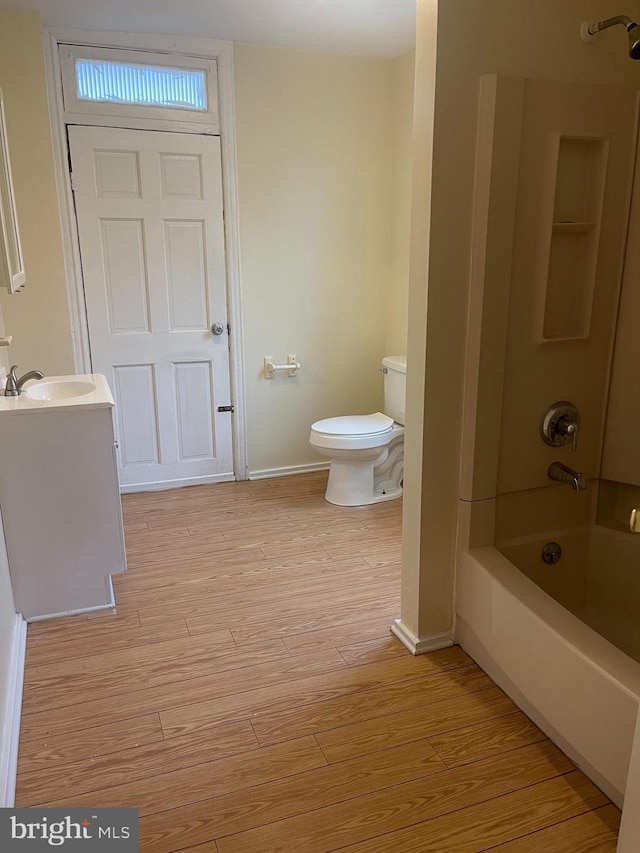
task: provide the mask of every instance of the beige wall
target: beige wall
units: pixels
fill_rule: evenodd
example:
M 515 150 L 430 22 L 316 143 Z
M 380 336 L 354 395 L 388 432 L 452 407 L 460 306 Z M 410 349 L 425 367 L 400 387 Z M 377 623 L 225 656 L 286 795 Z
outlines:
M 5 686 L 7 679 L 10 661 L 11 643 L 15 622 L 15 609 L 4 536 L 4 531 L 0 518 L 0 733 L 2 730 L 3 722 L 1 718 L 4 706 Z M 6 367 L 6 348 L 1 348 L 0 353 L 0 379 L 4 377 L 4 371 Z M 4 334 L 2 313 L 0 308 L 0 335 Z
M 40 244 L 35 223 L 24 220 L 31 216 L 35 205 L 34 191 L 38 189 L 36 176 L 41 172 L 41 164 L 31 165 L 25 147 L 37 161 L 43 154 L 37 150 L 42 144 L 40 124 L 43 113 L 41 103 L 34 107 L 30 97 L 30 81 L 33 75 L 32 65 L 38 62 L 41 40 L 38 15 L 26 15 L 0 10 L 0 87 L 4 95 L 8 138 L 27 273 L 46 270 L 46 257 L 40 261 L 38 254 Z M 14 696 L 9 681 L 14 649 L 16 616 L 2 523 L 0 518 L 0 737 L 12 722 Z M 0 334 L 12 334 L 15 342 L 10 349 L 0 348 L 0 379 L 3 380 L 9 360 L 21 361 L 21 351 L 26 353 L 22 322 L 16 320 L 12 307 L 17 308 L 17 300 L 24 300 L 25 294 L 11 296 L 5 295 L 0 298 Z M 16 40 L 22 40 L 26 46 L 37 44 L 34 57 L 26 47 L 22 56 L 18 56 Z M 42 327 L 44 315 L 40 315 L 35 327 Z M 42 227 L 42 218 L 35 212 L 35 217 Z M 26 104 L 36 112 L 30 116 Z M 27 359 L 26 364 L 30 369 L 33 365 Z M 34 140 L 29 139 L 32 133 L 37 136 Z M 3 313 L 8 317 L 5 324 Z M 46 234 L 43 242 L 46 249 Z M 45 136 L 45 149 L 48 140 Z
M 0 381 L 3 382 L 7 372 L 8 372 L 10 366 L 9 361 L 9 347 L 2 347 L 0 350 Z M 0 336 L 5 336 L 5 326 L 1 303 L 0 306 Z
M 11 677 L 12 664 L 16 650 L 14 641 L 16 625 L 16 618 L 4 538 L 2 523 L 0 518 L 0 765 L 2 761 L 2 754 L 10 745 L 6 737 L 12 724 L 13 710 L 15 697 Z M 2 805 L 9 805 L 4 801 Z M 3 793 L 0 789 L 0 798 Z
M 423 402 L 424 424 L 422 460 L 411 454 L 407 468 L 420 463 L 420 531 L 409 530 L 405 545 L 407 576 L 402 584 L 423 602 L 413 628 L 419 636 L 437 635 L 450 629 L 452 619 L 454 546 L 459 488 L 460 449 L 475 147 L 479 77 L 491 73 L 576 82 L 636 86 L 640 80 L 638 64 L 628 60 L 623 30 L 603 33 L 596 43 L 587 45 L 580 40 L 578 30 L 583 19 L 601 19 L 621 12 L 613 0 L 543 0 L 533 5 L 527 0 L 445 0 L 438 8 L 434 148 L 432 161 L 426 145 L 413 169 L 432 169 L 431 216 L 428 277 L 420 264 L 413 264 L 413 256 L 424 257 L 419 235 L 413 230 L 408 363 L 413 366 L 424 348 L 423 327 L 428 331 Z M 433 36 L 419 24 L 417 52 L 429 51 Z M 433 16 L 432 3 L 424 1 L 418 5 L 419 21 Z M 634 16 L 639 10 L 637 1 L 629 4 L 626 12 Z M 420 320 L 413 316 L 412 305 L 425 308 Z M 416 555 L 423 554 L 419 570 L 416 565 Z M 417 79 L 416 86 L 423 87 L 426 81 Z
M 393 151 L 395 68 L 392 62 L 238 45 L 234 49 L 248 427 L 249 469 L 253 471 L 323 461 L 308 447 L 309 424 L 320 418 L 345 414 L 368 413 L 382 407 L 382 380 L 377 368 L 386 353 L 391 266 Z M 270 354 L 283 363 L 290 352 L 297 356 L 303 368 L 296 378 L 262 379 L 263 357 Z M 398 332 L 393 345 L 401 345 Z
M 390 355 L 397 354 L 406 354 L 408 309 L 411 205 L 413 115 L 415 60 L 415 50 L 392 62 L 393 108 L 393 174 L 391 220 L 391 272 L 386 311 L 386 353 Z
M 346 413 L 369 412 L 382 407 L 382 383 L 378 368 L 382 355 L 406 351 L 407 255 L 411 56 L 395 61 L 328 55 L 239 45 L 235 46 L 239 181 L 247 379 L 249 464 L 252 471 L 321 461 L 308 445 L 308 427 L 315 419 Z M 37 14 L 0 10 L 0 82 L 5 94 L 17 203 L 29 286 L 19 295 L 0 297 L 7 331 L 15 337 L 8 357 L 23 369 L 38 368 L 49 374 L 73 372 L 72 349 L 47 110 L 40 23 Z M 286 360 L 287 353 L 296 353 L 304 368 L 295 380 L 261 379 L 264 355 Z
M 0 296 L 7 334 L 14 336 L 8 357 L 23 370 L 40 369 L 49 375 L 70 373 L 74 370 L 55 182 L 44 70 L 41 26 L 38 14 L 0 9 L 0 86 L 4 93 L 8 136 L 16 201 L 28 285 L 18 294 Z
M 0 525 L 0 684 L 2 680 L 2 672 L 3 666 L 6 661 L 1 660 L 3 650 L 7 649 L 8 643 L 5 642 L 5 638 L 9 635 L 9 630 L 13 630 L 13 626 L 15 614 L 15 609 L 13 599 L 12 587 L 10 577 L 3 531 Z
M 408 314 L 407 381 L 403 523 L 403 563 L 401 597 L 401 621 L 406 634 L 415 638 L 442 633 L 434 627 L 440 622 L 443 631 L 449 630 L 449 609 L 451 605 L 451 592 L 447 571 L 438 572 L 440 555 L 430 549 L 438 534 L 430 526 L 432 518 L 423 505 L 424 480 L 435 457 L 425 445 L 428 424 L 433 421 L 425 410 L 425 402 L 431 395 L 427 388 L 427 322 L 429 263 L 433 166 L 434 113 L 438 0 L 418 0 L 413 130 Z
M 3 666 L 7 663 L 3 659 L 2 652 L 7 649 L 8 643 L 4 641 L 9 636 L 9 632 L 13 630 L 15 613 L 11 581 L 10 577 L 3 531 L 0 526 L 0 683 L 2 683 Z

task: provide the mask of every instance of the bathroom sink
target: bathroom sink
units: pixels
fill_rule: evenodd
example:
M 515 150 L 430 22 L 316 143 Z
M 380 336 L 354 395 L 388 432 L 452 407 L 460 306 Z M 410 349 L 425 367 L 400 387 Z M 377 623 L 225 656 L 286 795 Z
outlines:
M 44 401 L 60 401 L 84 396 L 93 393 L 96 389 L 96 385 L 92 382 L 81 379 L 77 379 L 70 377 L 62 379 L 46 379 L 36 382 L 23 390 L 23 394 L 31 400 Z
M 4 417 L 23 416 L 29 417 L 35 412 L 62 412 L 71 410 L 82 411 L 104 408 L 112 408 L 115 404 L 105 375 L 97 374 L 74 374 L 47 376 L 41 380 L 27 382 L 18 396 L 0 395 L 0 422 Z

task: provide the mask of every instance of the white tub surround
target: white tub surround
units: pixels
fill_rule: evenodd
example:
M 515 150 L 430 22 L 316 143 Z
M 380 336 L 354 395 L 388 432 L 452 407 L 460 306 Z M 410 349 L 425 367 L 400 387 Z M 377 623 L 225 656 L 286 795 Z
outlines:
M 589 528 L 595 521 L 609 374 L 637 136 L 638 92 L 632 88 L 488 76 L 481 78 L 471 243 L 470 288 L 466 350 L 456 582 L 456 640 L 548 735 L 620 806 L 624 797 L 640 696 L 640 665 L 580 619 L 578 613 L 601 631 L 612 616 L 589 606 Z M 540 422 L 554 401 L 573 401 L 581 417 L 576 445 L 549 446 L 540 435 Z M 547 575 L 539 570 L 540 550 L 559 531 L 566 540 L 566 557 Z M 547 472 L 555 462 L 580 472 L 585 491 L 552 483 Z M 613 597 L 603 585 L 591 595 L 606 610 Z M 617 551 L 605 546 L 600 575 L 617 560 Z M 509 559 L 495 545 L 504 546 Z

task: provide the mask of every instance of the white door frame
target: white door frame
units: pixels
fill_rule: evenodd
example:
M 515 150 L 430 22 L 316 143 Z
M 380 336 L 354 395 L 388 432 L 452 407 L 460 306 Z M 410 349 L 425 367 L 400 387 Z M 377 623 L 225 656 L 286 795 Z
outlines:
M 238 194 L 233 65 L 233 44 L 225 41 L 145 33 L 105 32 L 65 29 L 44 29 L 43 34 L 47 84 L 59 212 L 61 226 L 75 369 L 77 373 L 91 373 L 91 362 L 79 243 L 69 168 L 69 157 L 59 56 L 59 44 L 128 49 L 180 56 L 195 56 L 217 61 L 218 88 L 222 166 L 228 313 L 231 329 L 229 338 L 231 391 L 234 408 L 233 435 L 233 461 L 236 480 L 247 480 L 246 413 L 244 369 Z M 170 129 L 169 122 L 163 127 L 157 129 Z

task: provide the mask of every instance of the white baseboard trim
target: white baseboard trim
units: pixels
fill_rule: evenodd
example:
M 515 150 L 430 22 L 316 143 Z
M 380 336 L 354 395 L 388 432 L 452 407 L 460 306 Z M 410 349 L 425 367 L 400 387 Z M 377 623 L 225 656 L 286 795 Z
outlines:
M 278 467 L 278 468 L 256 470 L 248 472 L 248 480 L 254 480 L 287 476 L 299 474 L 310 473 L 327 470 L 330 468 L 330 462 L 321 462 L 299 465 Z
M 0 807 L 9 808 L 14 807 L 17 770 L 20 724 L 26 647 L 27 624 L 20 614 L 16 614 L 10 654 L 11 658 L 7 683 L 7 696 L 0 714 L 5 713 L 4 721 L 0 718 L 0 787 Z
M 235 476 L 232 472 L 227 474 L 215 475 L 192 478 L 171 480 L 156 482 L 149 482 L 138 484 L 124 485 L 120 485 L 120 494 L 165 490 L 197 485 L 210 484 L 225 482 L 235 481 Z
M 396 619 L 392 624 L 390 630 L 406 647 L 413 655 L 417 655 L 453 646 L 455 641 L 450 633 L 446 633 L 419 638 L 407 629 L 400 619 Z
M 27 617 L 26 622 L 31 623 L 49 620 L 95 612 L 108 609 L 112 609 L 116 607 L 115 595 L 111 575 L 106 578 L 107 591 L 109 596 L 109 600 L 103 604 L 74 609 L 66 611 L 36 616 Z

